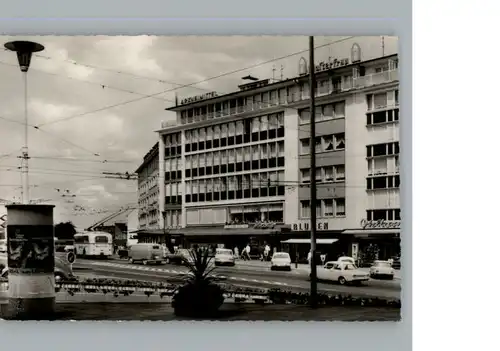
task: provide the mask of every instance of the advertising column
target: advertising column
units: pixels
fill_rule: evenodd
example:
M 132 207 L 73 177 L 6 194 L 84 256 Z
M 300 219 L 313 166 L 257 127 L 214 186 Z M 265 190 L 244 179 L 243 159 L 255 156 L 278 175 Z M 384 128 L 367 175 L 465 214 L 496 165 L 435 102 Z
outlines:
M 8 297 L 8 317 L 15 319 L 43 319 L 52 315 L 55 311 L 54 254 L 55 250 L 53 216 L 53 205 L 7 205 L 8 222 L 7 229 L 7 245 L 9 274 L 8 279 L 9 284 Z

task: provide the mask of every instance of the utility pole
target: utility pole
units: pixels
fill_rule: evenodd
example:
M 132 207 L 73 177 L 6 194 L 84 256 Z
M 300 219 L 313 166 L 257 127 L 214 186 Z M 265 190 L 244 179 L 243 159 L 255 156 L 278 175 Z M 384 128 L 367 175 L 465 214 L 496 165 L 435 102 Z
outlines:
M 316 142 L 315 109 L 315 86 L 316 82 L 315 78 L 314 49 L 314 36 L 309 36 L 309 75 L 310 97 L 310 180 L 310 192 L 311 230 L 311 259 L 310 263 L 311 267 L 310 282 L 310 303 L 312 308 L 317 308 L 317 277 L 316 254 L 316 229 L 317 225 L 316 216 L 316 152 L 315 148 Z

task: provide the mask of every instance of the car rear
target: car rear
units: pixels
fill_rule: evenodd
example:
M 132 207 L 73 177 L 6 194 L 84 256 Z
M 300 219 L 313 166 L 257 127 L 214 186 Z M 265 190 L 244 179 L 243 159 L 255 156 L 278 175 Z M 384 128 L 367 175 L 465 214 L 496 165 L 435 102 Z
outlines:
M 283 253 L 279 252 L 274 254 L 271 260 L 271 270 L 284 270 L 291 271 L 291 259 L 288 253 Z
M 235 259 L 233 254 L 231 250 L 227 249 L 217 249 L 216 252 L 214 261 L 216 266 L 220 266 L 225 265 L 234 266 L 235 264 Z
M 163 250 L 161 246 L 159 245 L 152 245 L 149 254 L 150 252 L 150 261 L 151 263 L 160 264 L 162 263 L 163 255 Z

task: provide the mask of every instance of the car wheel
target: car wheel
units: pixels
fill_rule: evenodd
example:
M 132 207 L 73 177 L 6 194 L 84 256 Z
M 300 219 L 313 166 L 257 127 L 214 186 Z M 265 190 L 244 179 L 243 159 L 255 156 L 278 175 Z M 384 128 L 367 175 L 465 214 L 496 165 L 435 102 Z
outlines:
M 347 281 L 346 280 L 344 277 L 339 277 L 338 279 L 338 283 L 341 285 L 345 285 Z

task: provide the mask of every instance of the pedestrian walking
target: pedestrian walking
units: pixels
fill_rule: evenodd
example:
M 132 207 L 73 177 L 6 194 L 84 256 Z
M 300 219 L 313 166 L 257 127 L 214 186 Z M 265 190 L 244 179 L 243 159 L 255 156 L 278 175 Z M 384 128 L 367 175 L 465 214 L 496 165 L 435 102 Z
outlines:
M 239 250 L 237 246 L 235 246 L 234 249 L 234 255 L 236 259 L 239 259 L 240 258 L 239 254 Z
M 310 266 L 311 264 L 312 256 L 312 252 L 310 251 L 309 251 L 307 256 L 307 260 L 309 264 Z
M 244 260 L 250 260 L 250 251 L 251 249 L 249 244 L 246 244 L 248 245 L 244 248 L 243 257 Z

